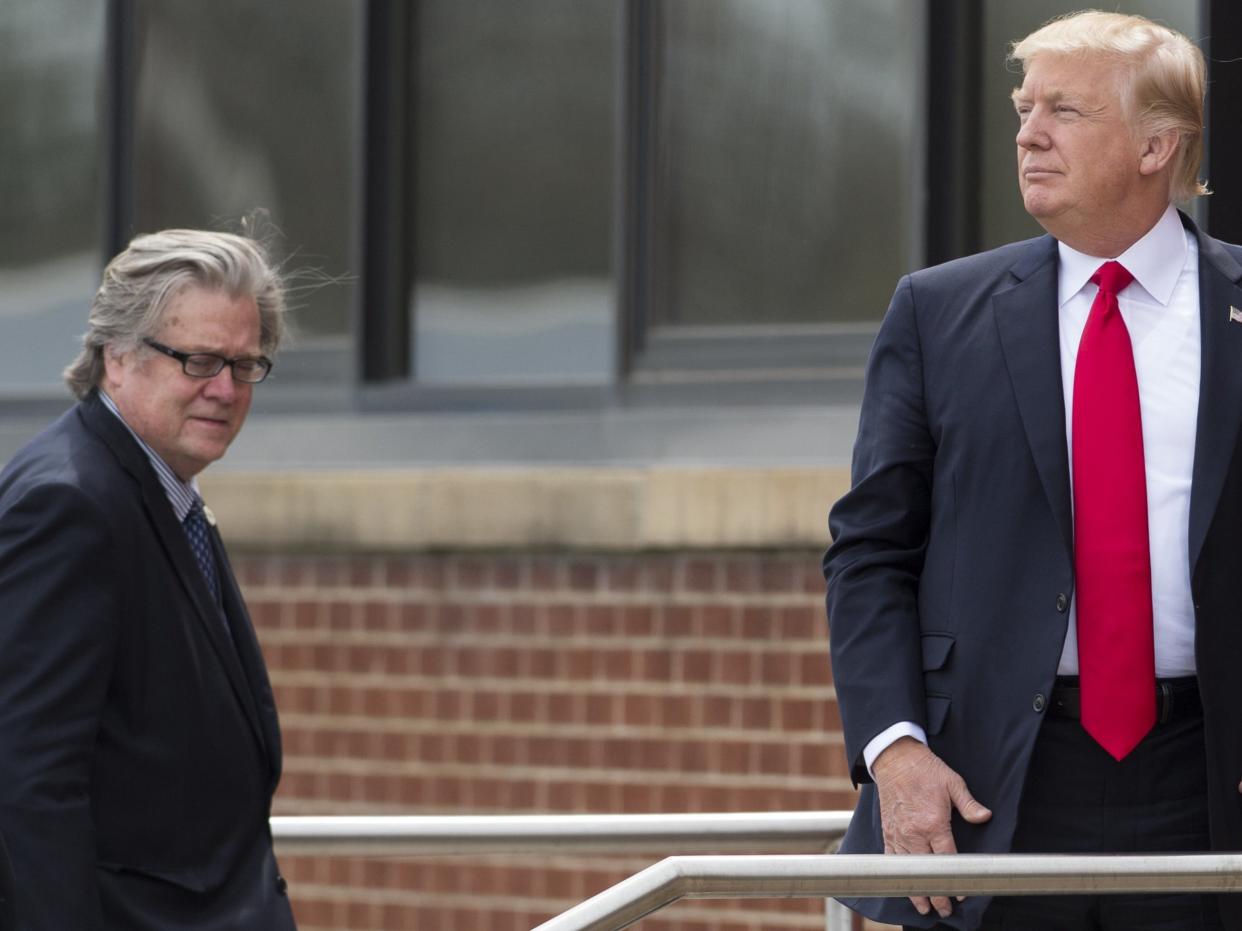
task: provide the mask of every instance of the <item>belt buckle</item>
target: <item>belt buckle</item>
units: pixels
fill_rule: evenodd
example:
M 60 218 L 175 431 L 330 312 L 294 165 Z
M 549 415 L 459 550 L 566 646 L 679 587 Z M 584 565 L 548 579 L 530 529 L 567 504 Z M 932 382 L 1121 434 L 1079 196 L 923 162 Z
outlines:
M 1172 687 L 1166 682 L 1158 682 L 1159 692 L 1158 699 L 1159 697 L 1158 724 L 1164 724 L 1169 722 L 1172 713 L 1173 695 Z

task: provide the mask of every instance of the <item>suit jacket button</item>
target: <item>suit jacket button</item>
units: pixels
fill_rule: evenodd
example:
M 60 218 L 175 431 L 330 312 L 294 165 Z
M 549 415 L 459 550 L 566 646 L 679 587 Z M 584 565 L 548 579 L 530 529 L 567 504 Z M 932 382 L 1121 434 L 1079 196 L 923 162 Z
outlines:
M 1047 704 L 1047 700 L 1044 694 L 1037 692 L 1032 701 L 1032 707 L 1035 712 L 1042 713 L 1045 709 Z
M 1064 613 L 1068 610 L 1069 604 L 1069 599 L 1065 593 L 1058 593 L 1056 601 L 1056 610 L 1060 613 Z
M 278 894 L 283 895 L 281 896 L 287 895 L 287 889 L 288 885 L 287 882 L 283 876 L 278 875 L 275 883 Z

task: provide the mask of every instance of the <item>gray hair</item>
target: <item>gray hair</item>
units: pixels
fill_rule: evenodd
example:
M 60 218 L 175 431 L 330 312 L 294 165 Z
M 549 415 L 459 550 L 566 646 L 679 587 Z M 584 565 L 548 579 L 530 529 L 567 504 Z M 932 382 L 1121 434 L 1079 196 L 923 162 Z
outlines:
M 64 371 L 65 382 L 76 397 L 83 398 L 103 380 L 105 350 L 117 354 L 140 348 L 143 339 L 157 336 L 170 303 L 189 286 L 224 292 L 233 297 L 253 297 L 259 312 L 261 352 L 269 357 L 275 354 L 284 332 L 285 297 L 282 277 L 270 261 L 264 247 L 253 239 L 233 234 L 198 230 L 167 230 L 137 237 L 107 265 L 92 304 L 81 353 Z

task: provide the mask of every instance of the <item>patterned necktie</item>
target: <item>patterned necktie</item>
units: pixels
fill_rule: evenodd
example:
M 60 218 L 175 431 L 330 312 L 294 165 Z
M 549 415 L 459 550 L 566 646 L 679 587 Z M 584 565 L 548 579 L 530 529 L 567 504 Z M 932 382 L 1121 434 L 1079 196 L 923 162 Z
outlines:
M 204 514 L 202 501 L 197 499 L 183 521 L 183 525 L 192 550 L 205 579 L 214 601 L 218 606 L 222 605 L 219 580 L 209 538 L 208 524 Z
M 1121 761 L 1155 724 L 1155 679 L 1152 599 L 1145 468 L 1138 387 L 1130 336 L 1120 313 L 1117 295 L 1134 279 L 1118 262 L 1107 262 L 1090 279 L 1099 285 L 1079 346 L 1073 387 L 1072 426 L 1075 565 L 1082 727 L 1115 758 Z

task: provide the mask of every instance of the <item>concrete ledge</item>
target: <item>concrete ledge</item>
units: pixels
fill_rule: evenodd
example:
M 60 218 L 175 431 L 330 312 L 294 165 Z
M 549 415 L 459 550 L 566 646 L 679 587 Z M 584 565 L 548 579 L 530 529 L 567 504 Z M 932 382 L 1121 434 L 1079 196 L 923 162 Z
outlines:
M 622 550 L 687 548 L 822 547 L 828 542 L 827 515 L 830 505 L 849 487 L 847 468 L 523 468 L 453 468 L 374 471 L 219 472 L 201 477 L 204 496 L 219 520 L 221 532 L 230 546 L 248 549 L 387 550 L 470 548 L 588 548 Z

